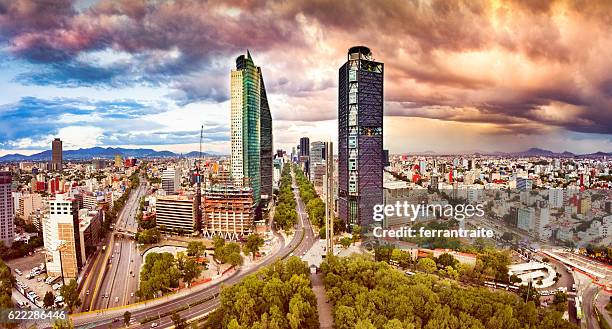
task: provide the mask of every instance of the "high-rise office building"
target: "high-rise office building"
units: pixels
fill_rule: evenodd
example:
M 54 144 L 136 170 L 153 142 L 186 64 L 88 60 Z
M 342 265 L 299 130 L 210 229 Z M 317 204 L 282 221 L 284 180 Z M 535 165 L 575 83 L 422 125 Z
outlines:
M 261 194 L 270 193 L 271 185 L 268 174 L 268 168 L 265 168 L 264 177 L 267 181 L 262 183 L 262 157 L 265 157 L 264 165 L 269 168 L 271 174 L 271 163 L 272 141 L 271 118 L 260 68 L 255 65 L 248 50 L 246 55 L 240 55 L 236 60 L 236 69 L 231 70 L 231 92 L 231 173 L 233 178 L 239 185 L 250 186 L 253 192 L 253 203 L 259 205 Z M 270 162 L 266 160 L 270 155 Z M 264 145 L 262 151 L 262 140 Z
M 315 164 L 322 163 L 324 159 L 325 161 L 326 155 L 325 146 L 325 142 L 320 141 L 316 141 L 311 143 L 309 156 L 310 154 L 310 163 L 314 165 Z
M 43 219 L 43 239 L 46 252 L 46 265 L 48 273 L 55 276 L 61 275 L 65 278 L 77 278 L 79 270 L 83 264 L 83 257 L 81 254 L 81 241 L 79 228 L 78 207 L 76 200 L 67 196 L 66 194 L 56 194 L 54 198 L 49 198 L 49 213 Z
M 163 171 L 161 181 L 162 185 L 162 189 L 169 195 L 174 194 L 179 190 L 180 184 L 181 172 L 179 168 L 170 167 Z
M 156 202 L 156 219 L 157 227 L 164 232 L 193 233 L 195 224 L 195 212 L 196 212 L 194 200 L 186 196 L 173 195 L 171 196 L 159 197 Z
M 370 226 L 373 222 L 373 207 L 383 201 L 383 63 L 374 61 L 370 49 L 363 46 L 357 46 L 349 49 L 347 62 L 339 70 L 338 129 L 339 145 L 338 208 L 340 218 L 348 225 Z
M 260 153 L 260 166 L 261 188 L 260 193 L 263 199 L 268 199 L 272 197 L 273 163 L 273 143 L 272 120 L 264 82 L 261 68 L 258 67 L 258 71 L 260 82 Z
M 63 155 L 62 142 L 59 138 L 55 138 L 52 142 L 52 153 L 51 170 L 56 171 L 61 171 L 63 168 Z
M 4 243 L 5 246 L 10 247 L 12 244 L 14 237 L 14 201 L 12 195 L 12 174 L 9 172 L 0 172 L 0 242 Z
M 310 142 L 308 137 L 302 137 L 301 139 L 300 137 L 300 142 L 299 146 L 300 150 L 300 156 L 309 156 L 310 154 Z

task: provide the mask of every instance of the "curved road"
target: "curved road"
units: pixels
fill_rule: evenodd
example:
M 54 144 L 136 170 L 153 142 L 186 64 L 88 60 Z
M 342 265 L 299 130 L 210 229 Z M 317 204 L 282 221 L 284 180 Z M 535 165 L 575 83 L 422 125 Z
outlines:
M 218 295 L 222 286 L 235 284 L 248 275 L 256 272 L 262 267 L 270 264 L 291 254 L 302 255 L 311 248 L 315 241 L 315 237 L 305 211 L 305 207 L 295 187 L 295 177 L 293 177 L 294 193 L 297 203 L 297 209 L 299 220 L 296 226 L 296 233 L 291 241 L 286 245 L 283 237 L 274 231 L 274 234 L 280 239 L 281 247 L 276 252 L 268 257 L 255 267 L 247 269 L 240 269 L 221 283 L 190 294 L 181 298 L 173 299 L 144 309 L 131 311 L 135 323 L 139 323 L 142 319 L 158 316 L 159 318 L 153 321 L 161 328 L 173 326 L 170 316 L 160 316 L 165 313 L 170 312 L 180 307 L 189 305 L 202 300 L 211 299 L 180 312 L 181 319 L 191 319 L 202 316 L 213 310 L 218 306 L 220 301 Z M 117 328 L 124 327 L 123 318 L 124 309 L 110 311 L 104 315 L 98 315 L 97 322 L 87 324 L 89 317 L 80 317 L 74 318 L 75 325 L 79 328 Z M 132 326 L 132 328 L 151 328 L 151 322 L 140 325 Z

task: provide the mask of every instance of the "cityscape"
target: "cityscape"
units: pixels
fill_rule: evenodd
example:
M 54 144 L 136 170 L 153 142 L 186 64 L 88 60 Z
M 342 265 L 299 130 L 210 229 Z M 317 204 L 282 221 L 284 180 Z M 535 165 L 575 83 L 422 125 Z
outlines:
M 603 0 L 581 5 L 572 2 L 528 3 L 513 1 L 439 1 L 342 3 L 333 1 L 268 3 L 119 1 L 0 1 L 0 90 L 0 325 L 5 328 L 324 328 L 426 328 L 569 328 L 604 329 L 612 327 L 612 98 L 609 77 L 612 67 L 598 59 L 611 51 L 610 5 Z M 576 54 L 572 42 L 595 50 L 599 55 Z M 589 45 L 581 34 L 592 33 Z

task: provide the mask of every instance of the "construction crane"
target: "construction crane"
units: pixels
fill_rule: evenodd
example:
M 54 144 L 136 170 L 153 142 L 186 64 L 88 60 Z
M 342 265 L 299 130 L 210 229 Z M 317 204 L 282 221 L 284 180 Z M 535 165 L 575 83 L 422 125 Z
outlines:
M 200 167 L 201 167 L 202 153 L 203 131 L 203 124 L 201 128 L 199 144 L 199 155 L 196 161 L 196 173 L 197 177 L 196 190 L 196 197 L 195 204 L 196 208 L 195 229 L 195 233 L 202 234 L 202 216 L 201 193 L 201 187 L 202 175 Z

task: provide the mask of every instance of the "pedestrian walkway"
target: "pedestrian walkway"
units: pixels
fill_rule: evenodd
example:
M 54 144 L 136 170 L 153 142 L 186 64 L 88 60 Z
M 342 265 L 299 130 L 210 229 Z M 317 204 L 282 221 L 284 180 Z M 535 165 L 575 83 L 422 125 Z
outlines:
M 333 329 L 333 324 L 332 305 L 328 301 L 328 299 L 326 295 L 321 273 L 317 273 L 315 274 L 311 274 L 310 278 L 313 285 L 313 290 L 317 299 L 317 308 L 319 317 L 320 329 Z

